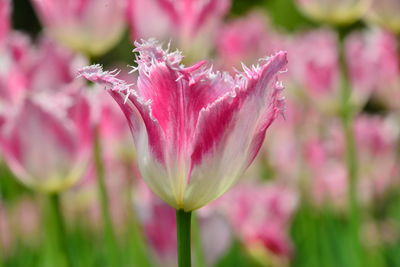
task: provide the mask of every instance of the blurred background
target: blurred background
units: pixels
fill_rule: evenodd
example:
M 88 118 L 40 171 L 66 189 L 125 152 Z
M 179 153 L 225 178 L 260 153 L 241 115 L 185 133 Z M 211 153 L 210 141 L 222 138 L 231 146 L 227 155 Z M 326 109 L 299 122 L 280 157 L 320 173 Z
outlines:
M 105 69 L 121 69 L 119 77 L 133 82 L 137 76 L 128 73 L 134 65 L 133 40 L 154 37 L 184 52 L 186 65 L 192 65 L 203 58 L 216 68 L 235 74 L 237 69 L 257 63 L 259 59 L 281 50 L 288 51 L 288 71 L 280 76 L 285 86 L 286 111 L 270 128 L 260 154 L 237 186 L 222 197 L 196 213 L 192 234 L 194 266 L 240 267 L 244 266 L 363 267 L 400 266 L 400 149 L 399 134 L 400 112 L 400 77 L 399 66 L 400 2 L 396 0 L 62 0 L 0 0 L 0 267 L 24 266 L 176 266 L 175 211 L 152 194 L 142 181 L 135 162 L 137 158 L 128 125 L 117 105 L 104 91 L 76 76 L 78 68 L 96 63 L 104 65 Z

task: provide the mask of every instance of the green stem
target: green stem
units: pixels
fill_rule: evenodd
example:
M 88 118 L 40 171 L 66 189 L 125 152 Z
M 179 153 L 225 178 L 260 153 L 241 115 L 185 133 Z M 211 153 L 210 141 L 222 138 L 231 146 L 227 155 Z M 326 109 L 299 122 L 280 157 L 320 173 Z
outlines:
M 101 212 L 103 224 L 107 252 L 109 253 L 109 258 L 114 262 L 112 263 L 117 264 L 118 258 L 118 250 L 116 237 L 113 228 L 110 212 L 109 206 L 109 202 L 106 185 L 105 184 L 105 172 L 103 162 L 101 155 L 102 155 L 101 144 L 99 136 L 98 129 L 95 130 L 94 154 L 97 182 L 98 191 L 99 195 L 99 199 L 101 207 Z
M 177 239 L 178 261 L 178 267 L 191 267 L 191 212 L 186 212 L 183 210 L 177 210 L 176 213 L 177 235 Z
M 348 198 L 350 210 L 350 220 L 352 236 L 353 241 L 356 251 L 357 258 L 361 261 L 362 259 L 361 253 L 360 232 L 360 209 L 358 203 L 357 191 L 358 179 L 358 167 L 356 146 L 354 137 L 353 128 L 355 110 L 354 109 L 351 102 L 351 89 L 349 85 L 347 74 L 347 69 L 344 52 L 344 47 L 341 41 L 341 61 L 342 79 L 341 102 L 341 116 L 346 146 L 346 161 L 348 177 Z M 362 262 L 358 262 L 360 266 Z
M 48 201 L 48 222 L 46 234 L 48 237 L 49 246 L 53 247 L 56 258 L 53 258 L 58 266 L 73 266 L 68 247 L 64 219 L 61 208 L 60 197 L 58 193 L 56 193 L 47 195 Z M 61 261 L 62 263 L 58 262 Z

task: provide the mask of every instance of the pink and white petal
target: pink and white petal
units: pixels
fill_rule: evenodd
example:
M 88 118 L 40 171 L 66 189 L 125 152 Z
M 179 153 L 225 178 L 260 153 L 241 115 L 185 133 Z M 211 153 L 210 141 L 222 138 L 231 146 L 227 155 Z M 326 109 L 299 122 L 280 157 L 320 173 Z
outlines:
M 201 62 L 195 66 L 184 69 L 175 70 L 169 66 L 168 62 L 155 63 L 145 74 L 139 66 L 138 90 L 145 101 L 151 101 L 152 114 L 159 123 L 168 141 L 167 148 L 170 155 L 177 155 L 178 158 L 185 154 L 193 136 L 198 117 L 200 110 L 216 100 L 228 91 L 232 91 L 234 87 L 234 81 L 228 76 L 220 73 L 212 74 L 210 70 L 205 70 L 201 69 L 205 62 Z
M 166 152 L 165 135 L 157 119 L 153 117 L 150 104 L 150 101 L 145 101 L 138 96 L 136 92 L 130 89 L 130 86 L 123 81 L 115 77 L 115 73 L 103 72 L 100 66 L 97 65 L 83 68 L 79 73 L 87 79 L 110 88 L 109 93 L 119 105 L 126 117 L 131 130 L 138 155 L 138 165 L 143 178 L 155 194 L 171 205 L 176 207 L 175 187 L 173 177 L 176 177 L 176 173 L 171 170 L 169 159 Z
M 165 159 L 164 146 L 165 139 L 164 134 L 157 119 L 152 114 L 150 103 L 150 101 L 145 102 L 142 98 L 139 97 L 135 91 L 131 89 L 131 86 L 124 81 L 116 78 L 116 72 L 111 72 L 103 71 L 99 65 L 93 65 L 88 67 L 82 68 L 79 72 L 80 75 L 91 81 L 105 86 L 110 94 L 119 105 L 126 117 L 128 121 L 135 143 L 139 143 L 141 132 L 145 131 L 148 139 L 148 144 L 153 157 L 155 157 L 160 163 L 164 163 Z
M 276 81 L 276 77 L 287 63 L 286 54 L 281 52 L 272 57 L 260 69 L 246 70 L 247 78 L 242 77 L 241 82 L 235 93 L 230 93 L 218 100 L 207 108 L 203 109 L 200 113 L 195 135 L 195 140 L 191 157 L 192 163 L 191 176 L 185 195 L 185 210 L 194 210 L 217 198 L 233 186 L 255 157 L 262 143 L 267 128 L 281 111 L 282 105 L 279 93 L 283 87 Z
M 176 206 L 176 199 L 175 194 L 173 194 L 175 186 L 172 181 L 173 174 L 167 170 L 169 165 L 166 161 L 164 136 L 157 122 L 156 121 L 148 122 L 149 126 L 146 125 L 145 119 L 133 103 L 134 99 L 130 95 L 125 103 L 124 101 L 126 96 L 121 92 L 111 90 L 109 92 L 114 99 L 119 105 L 128 120 L 129 125 L 134 138 L 137 154 L 140 155 L 137 159 L 141 175 L 153 192 L 166 202 L 172 206 Z M 151 110 L 147 110 L 148 114 L 150 114 Z
M 79 145 L 73 130 L 65 126 L 68 124 L 43 109 L 34 102 L 27 100 L 21 111 L 18 114 L 15 120 L 9 129 L 5 129 L 3 146 L 6 161 L 17 176 L 26 184 L 45 190 L 53 191 L 73 183 L 78 179 L 83 167 L 77 160 Z

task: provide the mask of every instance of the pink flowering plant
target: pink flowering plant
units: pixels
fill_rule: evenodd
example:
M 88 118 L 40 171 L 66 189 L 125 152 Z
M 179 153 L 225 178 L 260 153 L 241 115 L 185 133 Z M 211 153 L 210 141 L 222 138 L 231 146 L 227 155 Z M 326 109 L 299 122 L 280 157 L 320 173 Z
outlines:
M 179 262 L 180 266 L 190 266 L 190 212 L 199 208 L 214 200 L 231 188 L 254 159 L 260 149 L 267 129 L 282 111 L 283 99 L 280 94 L 283 88 L 276 76 L 284 69 L 287 62 L 285 53 L 281 52 L 268 58 L 262 59 L 261 64 L 249 68 L 245 66 L 243 72 L 233 77 L 223 72 L 213 72 L 211 68 L 206 68 L 204 60 L 188 68 L 181 64 L 182 56 L 179 51 L 170 53 L 154 40 L 135 42 L 136 47 L 134 51 L 139 53 L 136 60 L 138 75 L 136 85 L 131 85 L 117 78 L 114 72 L 104 72 L 98 64 L 81 69 L 80 74 L 90 80 L 104 85 L 109 88 L 110 94 L 120 106 L 128 121 L 139 156 L 138 164 L 144 179 L 154 193 L 177 210 Z
M 115 266 L 140 267 L 289 267 L 385 267 L 399 266 L 400 240 L 400 107 L 399 0 L 393 0 L 78 0 L 0 0 L 0 266 L 65 267 Z

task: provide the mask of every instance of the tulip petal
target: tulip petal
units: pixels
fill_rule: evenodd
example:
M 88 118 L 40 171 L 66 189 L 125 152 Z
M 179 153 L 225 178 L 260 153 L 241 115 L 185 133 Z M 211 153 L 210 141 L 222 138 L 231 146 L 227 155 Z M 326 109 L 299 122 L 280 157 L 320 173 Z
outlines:
M 239 85 L 234 93 L 229 93 L 201 111 L 196 129 L 193 151 L 191 156 L 192 164 L 191 178 L 185 196 L 185 210 L 191 210 L 196 209 L 219 197 L 231 187 L 245 170 L 257 154 L 264 139 L 265 131 L 281 111 L 282 101 L 279 96 L 282 86 L 275 80 L 277 75 L 287 63 L 286 54 L 281 52 L 269 59 L 267 63 L 260 68 L 246 69 L 245 73 L 240 77 Z
M 231 187 L 256 156 L 264 139 L 265 131 L 282 109 L 282 101 L 279 94 L 283 87 L 276 81 L 276 76 L 286 64 L 286 54 L 282 52 L 267 60 L 262 66 L 244 67 L 244 72 L 233 78 L 228 73 L 212 72 L 211 68 L 206 69 L 204 60 L 186 69 L 181 63 L 183 56 L 178 51 L 170 53 L 162 49 L 161 45 L 153 39 L 135 44 L 138 55 L 136 59 L 138 74 L 137 91 L 133 90 L 132 86 L 116 77 L 116 72 L 104 72 L 98 64 L 81 70 L 80 74 L 89 80 L 105 85 L 128 119 L 138 153 L 138 164 L 144 179 L 151 189 L 162 199 L 177 209 L 193 210 L 202 206 L 218 197 Z
M 77 136 L 74 135 L 74 131 L 69 126 L 69 124 L 58 118 L 31 100 L 26 100 L 25 104 L 14 120 L 5 125 L 2 133 L 1 144 L 4 151 L 4 157 L 10 167 L 14 172 L 24 183 L 40 190 L 51 191 L 57 191 L 61 188 L 73 184 L 79 177 L 82 169 L 81 162 L 74 162 L 79 160 L 77 157 L 80 150 Z M 44 142 L 39 142 L 36 140 L 47 140 Z
M 127 119 L 133 136 L 138 155 L 139 167 L 142 175 L 149 187 L 161 198 L 166 202 L 172 205 L 175 203 L 175 198 L 172 193 L 173 192 L 171 179 L 165 175 L 168 171 L 166 170 L 165 137 L 161 127 L 156 118 L 153 117 L 151 107 L 151 101 L 144 101 L 135 91 L 131 89 L 129 85 L 116 77 L 116 72 L 111 72 L 103 71 L 99 65 L 94 65 L 80 69 L 79 74 L 91 81 L 104 85 L 110 89 L 108 91 L 120 107 Z

